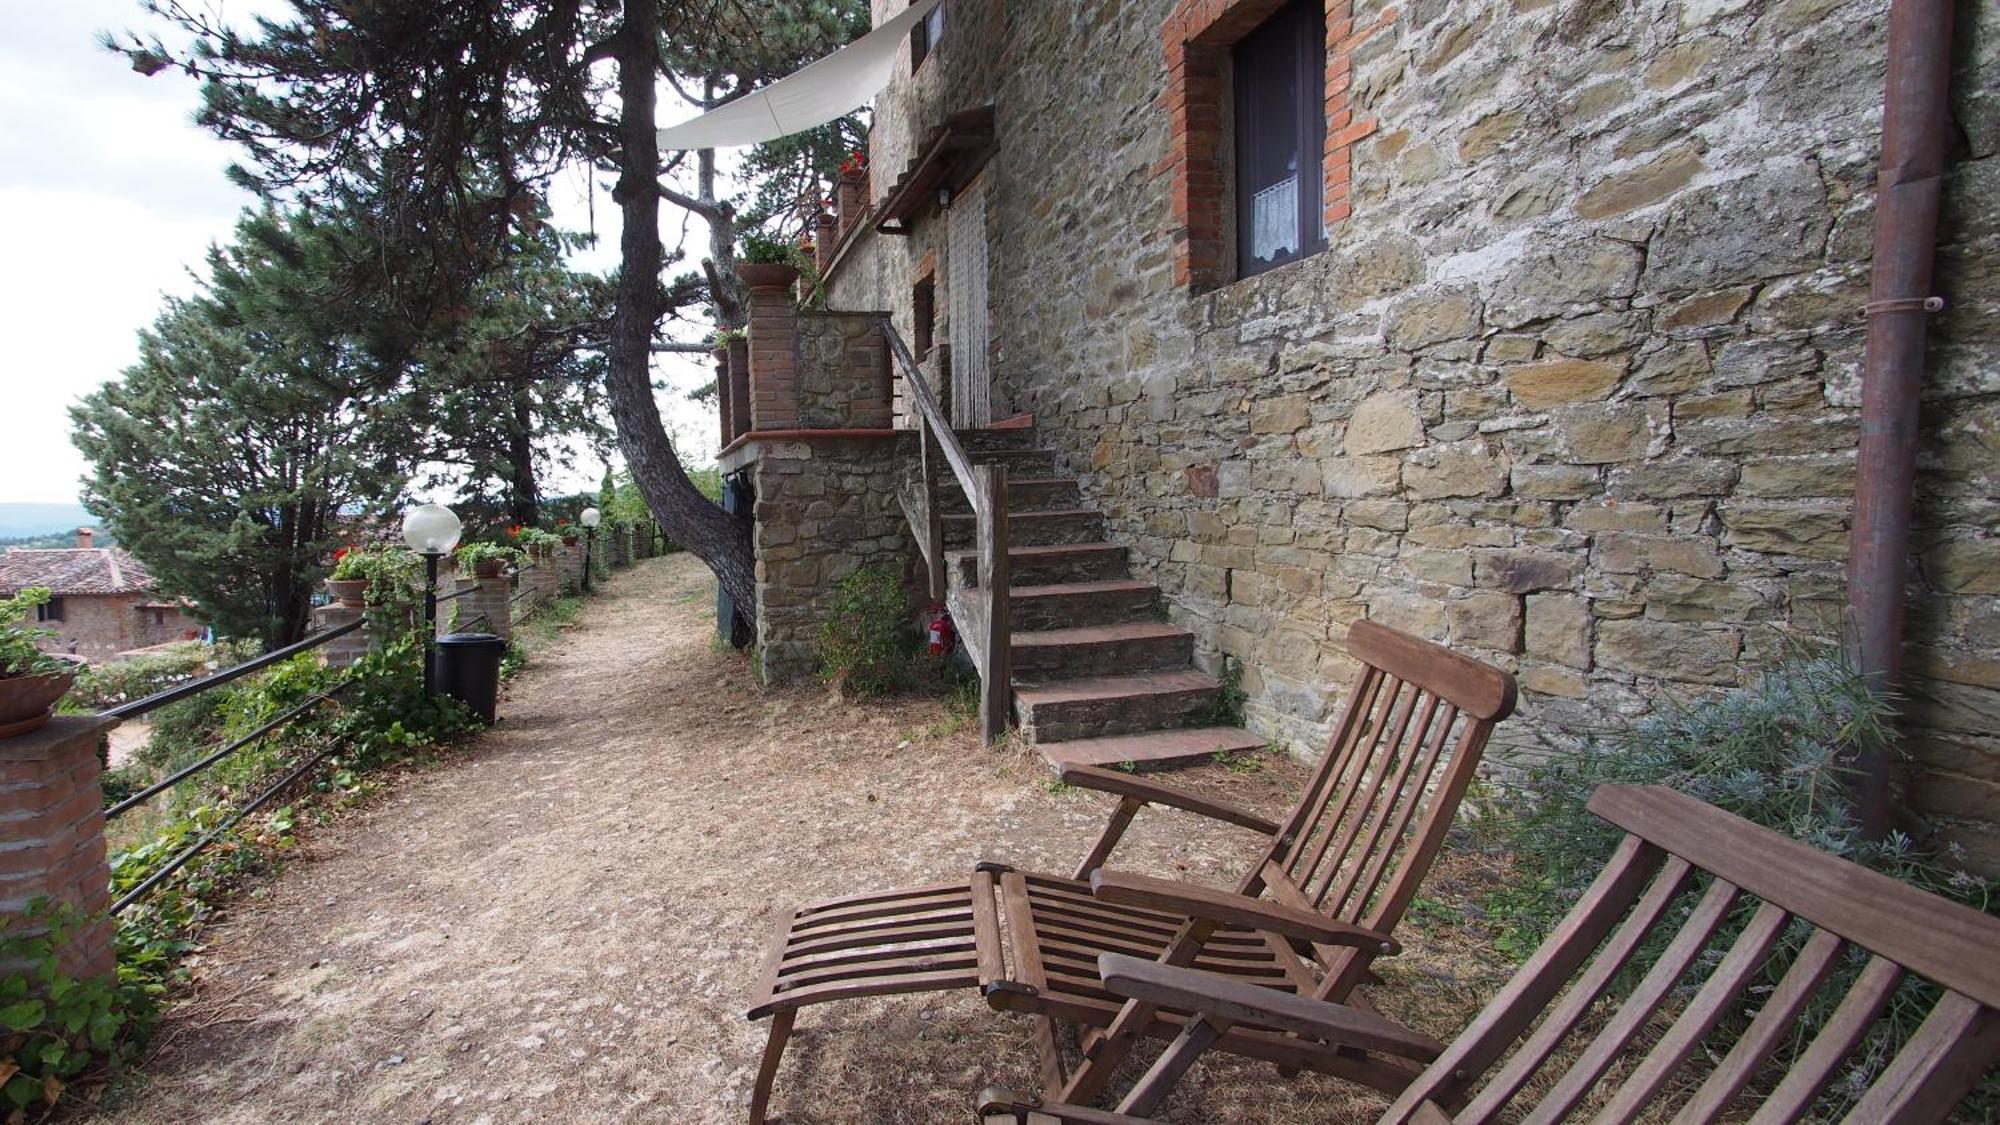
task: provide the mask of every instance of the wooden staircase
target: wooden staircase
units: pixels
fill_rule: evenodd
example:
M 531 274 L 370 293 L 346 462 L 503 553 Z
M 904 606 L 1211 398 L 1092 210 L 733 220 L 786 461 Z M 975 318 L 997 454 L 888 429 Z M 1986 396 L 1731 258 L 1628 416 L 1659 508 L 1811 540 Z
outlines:
M 958 439 L 974 462 L 1004 464 L 1008 471 L 1007 512 L 1013 713 L 1020 732 L 1053 763 L 1158 767 L 1202 760 L 1216 753 L 1259 749 L 1265 742 L 1235 726 L 1213 725 L 1222 685 L 1193 665 L 1194 635 L 1167 620 L 1159 587 L 1131 577 L 1127 549 L 1106 540 L 1103 515 L 1083 503 L 1076 479 L 1058 473 L 1053 452 L 1037 447 L 1033 428 L 958 432 Z M 955 613 L 979 584 L 974 519 L 964 491 L 949 472 L 938 482 L 948 584 Z M 905 505 L 914 512 L 912 488 L 905 488 Z

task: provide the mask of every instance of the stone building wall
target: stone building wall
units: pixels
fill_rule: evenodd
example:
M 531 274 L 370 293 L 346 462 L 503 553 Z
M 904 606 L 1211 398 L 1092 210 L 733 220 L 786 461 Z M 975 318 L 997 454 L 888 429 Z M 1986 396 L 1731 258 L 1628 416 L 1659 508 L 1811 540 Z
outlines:
M 893 438 L 824 438 L 759 443 L 750 471 L 756 498 L 753 538 L 759 599 L 755 624 L 761 676 L 771 683 L 807 678 L 819 671 L 818 632 L 839 581 L 865 566 L 883 566 L 905 573 L 916 547 L 895 495 L 895 477 L 901 465 Z
M 1176 278 L 1164 29 L 1175 0 L 1003 5 L 957 0 L 949 63 L 971 56 L 968 89 L 990 81 L 1001 147 L 990 167 L 998 395 L 1027 410 L 1206 649 L 1243 660 L 1252 725 L 1298 750 L 1316 753 L 1351 667 L 1341 648 L 1346 624 L 1367 615 L 1515 669 L 1525 700 L 1496 754 L 1534 752 L 1650 709 L 1662 697 L 1745 683 L 1804 641 L 1840 635 L 1858 408 L 1886 34 L 1884 0 L 1427 0 L 1354 3 L 1354 26 L 1382 26 L 1350 51 L 1352 114 L 1376 122 L 1351 148 L 1351 216 L 1332 225 L 1326 253 L 1201 293 Z M 2000 425 L 2000 17 L 1992 0 L 1959 4 L 1954 154 L 1937 273 L 1951 308 L 1934 319 L 1911 596 L 1915 799 L 1989 866 L 2000 867 Z M 902 267 L 921 240 L 878 240 L 876 284 L 861 267 L 835 307 L 888 303 L 908 321 Z M 884 93 L 877 168 L 919 127 L 909 119 L 944 72 Z
M 127 651 L 175 641 L 198 638 L 203 634 L 203 626 L 177 608 L 156 604 L 152 595 L 140 593 L 119 594 L 71 594 L 61 596 L 63 620 L 38 625 L 56 634 L 38 643 L 48 651 L 79 656 L 94 661 L 107 660 Z

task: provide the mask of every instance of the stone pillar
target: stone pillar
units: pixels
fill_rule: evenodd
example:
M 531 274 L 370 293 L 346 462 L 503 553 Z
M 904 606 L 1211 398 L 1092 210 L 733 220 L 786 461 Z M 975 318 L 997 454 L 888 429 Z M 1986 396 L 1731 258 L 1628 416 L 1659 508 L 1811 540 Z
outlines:
M 791 289 L 798 272 L 790 267 L 771 265 L 745 265 L 740 271 L 749 285 L 748 299 L 750 320 L 748 337 L 749 387 L 751 430 L 797 429 L 799 416 L 796 383 L 796 307 Z
M 79 923 L 58 955 L 64 973 L 77 978 L 109 977 L 116 972 L 113 932 L 108 915 L 110 874 L 106 857 L 99 743 L 119 721 L 101 716 L 58 716 L 38 731 L 0 741 L 0 894 L 0 911 L 8 934 L 45 930 L 45 920 L 29 915 L 29 905 L 37 899 L 75 912 Z M 0 964 L 0 973 L 17 971 L 24 966 Z
M 365 627 L 328 642 L 318 649 L 322 663 L 328 668 L 339 669 L 350 667 L 366 654 L 373 642 L 372 630 Z M 316 632 L 336 628 L 364 618 L 366 611 L 334 603 L 313 609 Z

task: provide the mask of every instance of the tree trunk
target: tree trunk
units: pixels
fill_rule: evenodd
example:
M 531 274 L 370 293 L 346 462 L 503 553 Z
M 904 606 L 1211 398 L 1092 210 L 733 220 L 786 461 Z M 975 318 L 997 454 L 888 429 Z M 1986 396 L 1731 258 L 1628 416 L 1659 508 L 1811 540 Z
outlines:
M 533 435 L 534 421 L 529 391 L 525 388 L 516 387 L 507 432 L 508 475 L 510 517 L 515 524 L 532 528 L 539 523 L 539 494 L 534 462 Z
M 608 352 L 607 392 L 620 446 L 642 496 L 667 534 L 708 565 L 733 601 L 748 608 L 755 605 L 754 561 L 748 521 L 732 516 L 701 494 L 686 474 L 660 420 L 651 385 L 651 341 L 663 304 L 659 280 L 664 250 L 659 232 L 658 153 L 656 118 L 659 12 L 654 4 L 632 0 L 624 5 L 618 51 L 621 110 L 620 178 L 614 194 L 622 209 L 621 259 Z

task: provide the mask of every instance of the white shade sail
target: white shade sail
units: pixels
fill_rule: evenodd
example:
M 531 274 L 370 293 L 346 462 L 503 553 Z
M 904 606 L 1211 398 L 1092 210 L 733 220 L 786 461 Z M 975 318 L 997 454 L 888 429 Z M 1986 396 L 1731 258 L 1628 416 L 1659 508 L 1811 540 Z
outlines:
M 901 13 L 845 47 L 772 84 L 689 121 L 659 130 L 659 145 L 666 150 L 712 149 L 758 144 L 828 123 L 862 106 L 887 84 L 909 32 L 943 0 L 918 0 Z

